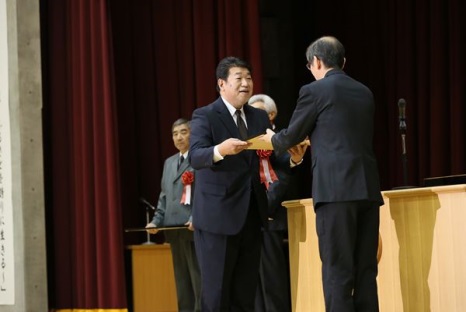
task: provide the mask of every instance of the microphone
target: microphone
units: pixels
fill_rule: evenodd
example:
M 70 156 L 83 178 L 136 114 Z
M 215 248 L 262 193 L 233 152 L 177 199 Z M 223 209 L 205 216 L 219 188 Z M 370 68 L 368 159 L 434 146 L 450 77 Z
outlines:
M 157 209 L 146 200 L 142 197 L 141 196 L 139 200 L 140 202 L 141 203 L 145 205 L 153 210 L 155 210 Z
M 406 125 L 406 111 L 405 113 L 406 107 L 406 103 L 405 99 L 402 98 L 398 100 L 399 116 L 399 129 L 403 131 L 406 130 L 407 126 Z

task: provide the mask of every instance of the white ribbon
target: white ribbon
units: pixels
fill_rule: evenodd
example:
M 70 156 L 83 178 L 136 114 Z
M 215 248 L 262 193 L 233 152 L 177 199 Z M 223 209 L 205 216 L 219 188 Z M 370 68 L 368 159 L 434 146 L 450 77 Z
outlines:
M 190 203 L 191 197 L 191 185 L 189 184 L 187 185 L 185 185 L 185 193 L 184 200 L 183 204 L 188 205 L 192 204 Z
M 273 180 L 272 180 L 269 168 L 267 159 L 263 158 L 261 160 L 263 166 L 264 172 L 266 178 L 268 183 L 273 183 Z

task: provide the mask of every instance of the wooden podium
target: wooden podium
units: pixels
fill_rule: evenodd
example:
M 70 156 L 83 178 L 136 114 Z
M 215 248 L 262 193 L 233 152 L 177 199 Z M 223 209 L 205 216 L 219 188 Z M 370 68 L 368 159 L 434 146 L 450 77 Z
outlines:
M 153 245 L 134 245 L 130 246 L 132 261 L 133 295 L 133 312 L 174 312 L 178 311 L 176 289 L 170 244 L 155 244 Z
M 380 232 L 383 248 L 379 264 L 378 287 L 380 312 L 466 311 L 466 245 L 463 241 L 466 237 L 466 184 L 457 185 L 410 189 L 382 192 L 385 203 L 381 208 L 380 221 Z M 289 247 L 292 308 L 294 312 L 325 312 L 321 276 L 321 267 L 315 227 L 315 215 L 311 199 L 285 201 L 283 205 L 288 209 Z

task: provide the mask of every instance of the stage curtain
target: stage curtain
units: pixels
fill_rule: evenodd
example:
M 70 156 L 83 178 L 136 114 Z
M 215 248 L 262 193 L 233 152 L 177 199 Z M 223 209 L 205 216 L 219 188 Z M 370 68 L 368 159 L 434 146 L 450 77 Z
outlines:
M 127 311 L 125 282 L 124 253 L 120 198 L 121 189 L 119 175 L 118 137 L 111 51 L 109 36 L 107 3 L 103 0 L 61 0 L 41 2 L 44 87 L 44 111 L 46 168 L 47 238 L 49 300 L 50 308 L 56 311 Z
M 120 154 L 122 179 L 125 183 L 122 202 L 124 203 L 124 225 L 128 227 L 145 225 L 145 208 L 137 205 L 137 197 L 143 197 L 155 206 L 160 190 L 160 182 L 164 159 L 177 152 L 173 144 L 171 130 L 172 122 L 181 117 L 190 119 L 194 109 L 208 104 L 217 98 L 215 69 L 220 59 L 232 55 L 244 58 L 253 66 L 254 92 L 262 92 L 262 71 L 258 0 L 178 0 L 174 1 L 158 0 L 122 1 L 109 1 L 115 64 L 115 75 L 119 125 Z M 133 233 L 125 236 L 126 243 L 140 243 L 146 240 L 145 235 Z M 152 240 L 159 242 L 159 233 Z
M 363 0 L 356 2 L 341 0 L 330 2 L 316 2 L 305 6 L 306 0 L 301 0 L 303 16 L 309 14 L 309 23 L 311 30 L 310 40 L 328 34 L 338 37 L 345 46 L 347 59 L 345 71 L 371 88 L 376 100 L 375 145 L 383 189 L 389 189 L 404 185 L 401 155 L 402 151 L 401 135 L 399 129 L 399 113 L 398 102 L 402 97 L 406 102 L 406 119 L 407 129 L 406 138 L 408 178 L 408 186 L 423 186 L 423 178 L 439 176 L 466 174 L 466 90 L 463 76 L 466 69 L 466 44 L 466 20 L 463 15 L 466 10 L 466 3 L 461 0 L 406 1 L 402 0 L 384 1 Z M 332 12 L 332 18 L 321 12 Z
M 131 290 L 125 286 L 131 283 L 125 276 L 129 271 L 124 250 L 125 244 L 144 242 L 146 234 L 122 236 L 125 227 L 144 226 L 146 222 L 146 210 L 138 204 L 138 197 L 144 197 L 155 204 L 160 190 L 160 180 L 163 161 L 176 151 L 172 142 L 171 125 L 177 118 L 184 117 L 189 119 L 194 108 L 208 104 L 217 98 L 215 71 L 218 61 L 229 54 L 243 57 L 252 64 L 256 92 L 262 91 L 258 0 L 219 1 L 215 0 L 170 1 L 150 0 L 133 1 L 73 0 L 56 1 L 44 0 L 41 5 L 44 87 L 44 148 L 46 167 L 46 201 L 50 308 L 57 311 L 101 311 L 125 310 L 130 306 Z
M 390 172 L 388 176 L 390 181 L 397 181 L 398 185 L 402 185 L 400 161 L 401 149 L 401 141 L 397 126 L 398 109 L 396 105 L 399 98 L 406 99 L 408 173 L 410 185 L 422 185 L 424 178 L 449 175 L 466 174 L 466 90 L 463 76 L 466 69 L 466 47 L 465 43 L 466 33 L 466 22 L 464 15 L 466 4 L 462 0 L 440 1 L 442 0 L 425 1 L 417 0 L 413 2 L 398 0 L 384 7 L 393 18 L 387 19 L 386 40 L 387 55 L 384 64 L 389 78 L 386 84 L 388 94 L 387 99 L 390 109 L 385 121 L 395 126 L 389 136 L 390 144 L 394 148 L 389 151 L 389 166 L 398 169 Z

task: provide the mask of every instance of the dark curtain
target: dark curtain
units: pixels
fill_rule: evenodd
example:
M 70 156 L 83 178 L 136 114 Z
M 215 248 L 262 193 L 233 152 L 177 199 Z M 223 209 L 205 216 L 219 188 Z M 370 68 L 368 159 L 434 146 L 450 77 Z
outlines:
M 143 197 L 155 206 L 160 192 L 160 181 L 164 159 L 177 152 L 173 144 L 171 130 L 172 122 L 181 117 L 190 119 L 193 109 L 206 105 L 217 98 L 215 68 L 221 58 L 231 55 L 242 57 L 250 62 L 253 68 L 254 88 L 257 93 L 262 90 L 262 71 L 260 53 L 259 9 L 257 0 L 239 0 L 235 1 L 223 0 L 185 0 L 169 1 L 163 0 L 121 1 L 110 1 L 115 67 L 116 90 L 118 111 L 121 164 L 123 187 L 122 199 L 125 226 L 144 226 L 146 221 L 145 216 L 145 207 L 138 206 L 138 198 Z M 145 234 L 137 234 L 129 233 L 125 238 L 126 243 L 140 243 L 146 240 Z M 158 235 L 151 239 L 160 242 L 163 238 Z
M 66 0 L 60 1 L 41 1 L 44 84 L 44 111 L 46 168 L 48 260 L 50 307 L 59 310 L 64 309 L 81 310 L 111 309 L 116 312 L 127 310 L 123 253 L 122 212 L 120 202 L 121 191 L 119 174 L 118 137 L 111 52 L 110 54 L 107 10 L 105 1 L 87 0 L 78 1 Z
M 295 6 L 295 31 L 301 44 L 297 52 L 298 68 L 303 67 L 305 49 L 310 42 L 323 35 L 333 35 L 340 39 L 345 46 L 347 59 L 345 69 L 351 76 L 367 85 L 373 90 L 376 100 L 375 148 L 379 164 L 383 190 L 404 185 L 401 155 L 401 138 L 398 119 L 399 111 L 397 103 L 401 97 L 406 100 L 407 131 L 406 136 L 408 179 L 408 185 L 423 186 L 423 179 L 429 177 L 466 174 L 466 123 L 465 119 L 466 93 L 462 76 L 466 69 L 466 21 L 463 16 L 466 11 L 464 0 L 405 1 L 401 0 L 381 1 L 307 1 L 301 0 L 299 6 Z M 307 72 L 304 77 L 301 71 L 297 71 L 297 86 L 312 80 Z M 307 39 L 304 45 L 303 38 Z
M 164 160 L 176 151 L 172 143 L 171 124 L 180 117 L 190 118 L 193 108 L 210 103 L 217 97 L 215 71 L 218 61 L 225 56 L 234 55 L 246 58 L 254 67 L 255 91 L 261 91 L 261 67 L 257 1 L 246 0 L 240 1 L 195 0 L 189 1 L 95 1 L 47 1 L 41 2 L 44 70 L 44 122 L 46 165 L 47 231 L 48 243 L 50 306 L 56 309 L 126 309 L 128 305 L 126 286 L 130 277 L 125 278 L 125 244 L 145 242 L 146 234 L 123 234 L 125 227 L 145 226 L 145 207 L 139 206 L 139 198 L 144 197 L 155 205 L 160 189 L 161 170 Z
M 461 174 L 466 174 L 466 113 L 466 90 L 463 80 L 463 75 L 466 70 L 466 62 L 464 57 L 466 53 L 466 23 L 464 16 L 466 9 L 465 2 L 460 0 L 443 1 L 439 0 L 430 1 L 397 1 L 385 8 L 394 19 L 387 19 L 387 34 L 386 41 L 387 53 L 386 64 L 388 80 L 386 84 L 388 102 L 396 109 L 390 111 L 388 122 L 395 124 L 397 114 L 395 103 L 399 97 L 406 98 L 407 110 L 409 173 L 409 180 L 416 185 L 422 185 L 422 179 L 428 177 Z M 389 167 L 399 169 L 389 174 L 389 181 L 400 183 L 399 155 L 402 151 L 396 131 L 392 131 L 389 136 L 389 141 L 394 148 L 389 151 Z

